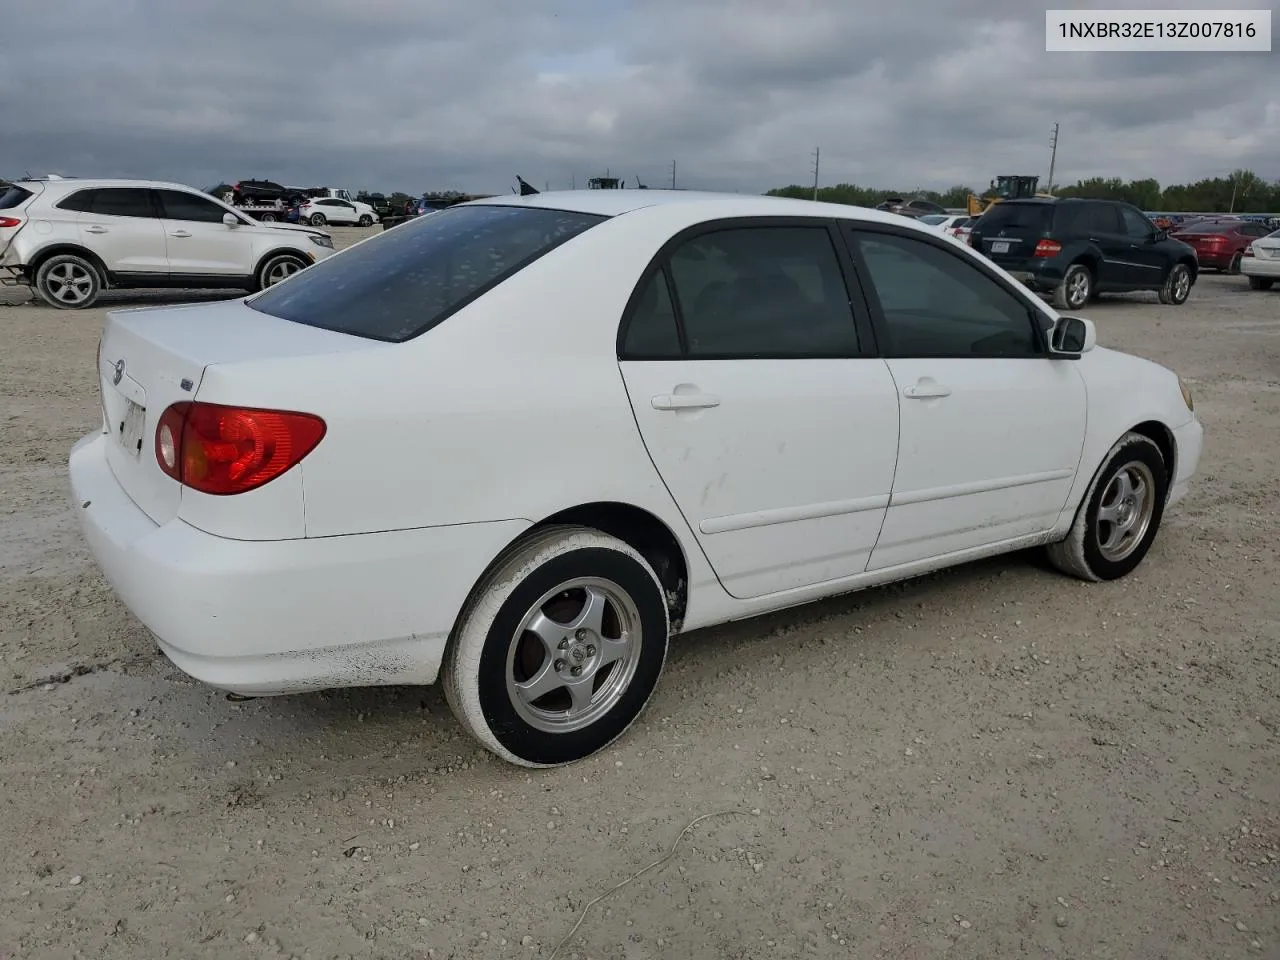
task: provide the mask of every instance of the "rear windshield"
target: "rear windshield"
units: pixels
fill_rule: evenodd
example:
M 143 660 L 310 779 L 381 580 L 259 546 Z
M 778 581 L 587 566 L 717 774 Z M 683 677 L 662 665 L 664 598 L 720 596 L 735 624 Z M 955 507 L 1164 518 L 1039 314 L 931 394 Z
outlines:
M 459 206 L 407 223 L 310 267 L 287 282 L 268 289 L 248 302 L 256 310 L 299 323 L 383 341 L 401 342 L 419 335 L 560 244 L 608 218 L 602 216 L 538 208 L 498 205 Z
M 0 210 L 15 208 L 33 196 L 32 192 L 13 184 L 0 184 Z
M 992 231 L 1007 230 L 1029 233 L 1041 233 L 1048 229 L 1053 209 L 1050 204 L 1039 203 L 1035 204 L 1002 202 L 994 205 L 973 224 L 974 229 L 980 229 L 984 234 Z

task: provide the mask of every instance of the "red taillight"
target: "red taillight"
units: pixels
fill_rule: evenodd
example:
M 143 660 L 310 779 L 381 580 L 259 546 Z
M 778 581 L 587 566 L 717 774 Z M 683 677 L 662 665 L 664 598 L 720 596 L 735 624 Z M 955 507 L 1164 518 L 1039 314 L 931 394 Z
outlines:
M 1050 257 L 1058 255 L 1062 249 L 1062 244 L 1056 241 L 1048 239 L 1042 239 L 1038 241 L 1034 251 L 1033 256 L 1038 257 Z
M 166 474 L 197 491 L 217 495 L 236 494 L 258 488 L 292 468 L 313 450 L 327 432 L 324 420 L 311 414 L 183 401 L 166 408 L 156 428 L 155 451 L 158 464 Z
M 10 228 L 20 226 L 23 221 L 16 218 L 4 216 L 0 216 L 0 228 Z

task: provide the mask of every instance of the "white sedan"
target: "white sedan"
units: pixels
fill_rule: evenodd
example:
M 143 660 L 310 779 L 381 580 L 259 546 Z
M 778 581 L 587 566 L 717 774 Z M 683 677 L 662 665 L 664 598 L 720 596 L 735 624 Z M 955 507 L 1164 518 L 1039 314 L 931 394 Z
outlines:
M 1270 290 L 1275 283 L 1280 280 L 1280 229 L 1252 242 L 1244 252 L 1240 264 L 1241 272 L 1246 275 L 1251 289 L 1264 291 Z
M 97 365 L 105 423 L 71 451 L 70 480 L 88 544 L 113 588 L 182 671 L 239 695 L 273 695 L 328 687 L 442 682 L 457 718 L 487 748 L 518 765 L 570 763 L 604 747 L 636 720 L 656 685 L 673 635 L 1040 544 L 1062 571 L 1093 581 L 1124 577 L 1144 559 L 1167 509 L 1186 494 L 1201 452 L 1202 430 L 1178 376 L 1147 360 L 1097 347 L 1091 321 L 1059 316 L 1012 278 L 959 242 L 895 214 L 797 200 L 647 190 L 573 192 L 487 198 L 413 221 L 335 255 L 250 299 L 110 314 Z

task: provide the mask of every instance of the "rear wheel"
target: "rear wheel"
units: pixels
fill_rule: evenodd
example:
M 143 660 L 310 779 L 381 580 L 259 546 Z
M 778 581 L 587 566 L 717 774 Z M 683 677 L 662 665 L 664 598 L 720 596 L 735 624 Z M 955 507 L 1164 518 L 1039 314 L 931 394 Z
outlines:
M 1274 283 L 1274 279 L 1256 276 L 1248 276 L 1250 288 L 1254 290 L 1266 291 L 1271 289 Z
M 324 215 L 319 213 L 311 215 L 310 219 L 310 225 L 315 226 L 322 226 L 326 224 L 326 219 Z
M 272 223 L 277 221 L 277 216 L 273 213 L 268 212 L 261 215 L 260 221 L 266 223 Z
M 1054 306 L 1059 309 L 1076 310 L 1085 306 L 1093 294 L 1094 282 L 1093 275 L 1087 265 L 1076 262 L 1068 268 L 1061 283 L 1055 288 L 1053 295 Z
M 1117 579 L 1128 574 L 1140 564 L 1153 542 L 1162 519 L 1169 483 L 1168 468 L 1158 446 L 1143 434 L 1127 433 L 1112 447 L 1086 493 L 1067 538 L 1048 547 L 1049 559 L 1059 570 L 1085 580 L 1100 581 Z
M 1230 261 L 1226 271 L 1229 275 L 1235 275 L 1239 273 L 1242 259 L 1242 252 L 1236 252 Z
M 665 594 L 651 566 L 627 543 L 584 526 L 556 526 L 541 530 L 512 547 L 480 582 L 460 617 L 443 663 L 443 684 L 449 704 L 462 725 L 486 748 L 514 764 L 532 767 L 556 766 L 583 759 L 611 743 L 639 716 L 653 692 L 665 661 L 670 627 Z
M 84 309 L 92 306 L 97 300 L 102 288 L 102 279 L 95 266 L 86 258 L 72 254 L 57 254 L 44 261 L 36 272 L 35 289 L 48 304 L 60 309 Z
M 1187 301 L 1192 283 L 1190 268 L 1185 263 L 1177 263 L 1172 268 L 1159 292 L 1159 299 L 1162 304 L 1181 305 Z

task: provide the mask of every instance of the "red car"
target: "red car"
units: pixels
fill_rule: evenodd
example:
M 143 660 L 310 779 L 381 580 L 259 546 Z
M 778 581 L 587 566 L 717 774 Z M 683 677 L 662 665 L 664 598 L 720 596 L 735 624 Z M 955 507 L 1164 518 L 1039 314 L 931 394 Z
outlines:
M 1253 241 L 1268 235 L 1269 231 L 1261 224 L 1235 219 L 1202 220 L 1181 227 L 1173 232 L 1171 236 L 1190 245 L 1195 249 L 1200 266 L 1214 268 L 1232 274 L 1239 273 L 1241 257 Z

